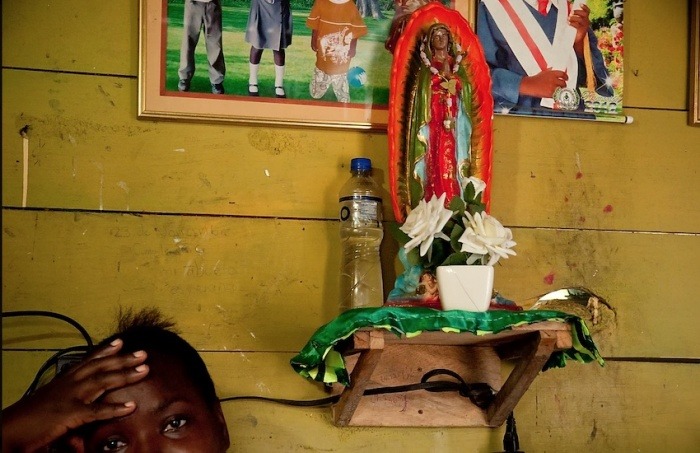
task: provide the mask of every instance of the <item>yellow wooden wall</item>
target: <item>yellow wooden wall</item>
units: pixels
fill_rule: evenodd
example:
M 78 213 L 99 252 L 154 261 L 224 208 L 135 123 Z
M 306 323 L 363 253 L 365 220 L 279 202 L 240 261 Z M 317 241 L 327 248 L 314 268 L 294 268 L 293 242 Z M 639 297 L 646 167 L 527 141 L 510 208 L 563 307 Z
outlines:
M 176 319 L 185 337 L 203 352 L 222 396 L 249 395 L 305 399 L 323 396 L 322 389 L 294 374 L 288 362 L 318 326 L 336 315 L 338 254 L 336 198 L 350 158 L 361 154 L 374 160 L 378 180 L 387 188 L 386 133 L 305 128 L 137 120 L 138 1 L 116 0 L 89 5 L 77 0 L 46 2 L 7 0 L 2 3 L 2 310 L 49 309 L 77 318 L 96 339 L 108 334 L 118 305 L 157 305 Z M 514 230 L 518 254 L 496 269 L 496 290 L 519 302 L 556 288 L 583 285 L 603 295 L 617 311 L 616 324 L 597 337 L 607 366 L 573 364 L 541 374 L 515 410 L 524 451 L 696 451 L 700 446 L 698 335 L 700 281 L 697 261 L 700 256 L 700 128 L 687 126 L 689 3 L 684 0 L 653 2 L 630 0 L 625 4 L 625 112 L 635 118 L 631 125 L 496 116 L 492 213 Z M 259 402 L 231 402 L 224 405 L 232 436 L 232 450 L 243 452 L 289 451 L 486 452 L 500 450 L 503 429 L 410 429 L 334 428 L 328 409 L 294 408 Z M 52 320 L 3 320 L 2 407 L 18 399 L 51 350 L 80 343 L 72 329 Z M 28 209 L 22 209 L 22 139 L 18 131 L 29 124 L 29 163 Z M 396 245 L 389 239 L 382 246 L 386 285 L 393 283 Z

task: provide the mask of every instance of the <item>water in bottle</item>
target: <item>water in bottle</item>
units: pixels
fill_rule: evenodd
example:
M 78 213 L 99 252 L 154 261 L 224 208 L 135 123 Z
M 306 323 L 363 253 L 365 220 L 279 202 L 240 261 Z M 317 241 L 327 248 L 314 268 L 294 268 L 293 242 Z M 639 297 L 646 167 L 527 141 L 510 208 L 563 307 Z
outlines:
M 371 176 L 371 160 L 366 158 L 353 158 L 351 162 L 351 177 L 343 186 L 339 194 L 340 214 L 340 231 L 342 254 L 340 280 L 340 311 L 363 307 L 381 307 L 384 302 L 381 266 L 379 248 L 383 238 L 382 219 L 382 202 L 378 186 Z

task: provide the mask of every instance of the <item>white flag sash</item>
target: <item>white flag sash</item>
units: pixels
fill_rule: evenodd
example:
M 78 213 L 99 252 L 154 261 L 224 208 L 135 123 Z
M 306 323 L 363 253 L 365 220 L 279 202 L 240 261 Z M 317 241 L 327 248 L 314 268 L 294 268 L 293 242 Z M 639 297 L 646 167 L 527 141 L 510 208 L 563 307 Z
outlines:
M 552 44 L 530 10 L 522 0 L 482 0 L 484 4 L 511 48 L 515 57 L 525 71 L 528 76 L 533 76 L 549 68 L 566 71 L 568 75 L 567 88 L 575 88 L 578 74 L 578 63 L 573 47 L 576 29 L 568 24 L 568 0 L 552 0 L 553 5 L 557 8 L 557 23 Z M 543 98 L 540 104 L 551 109 L 554 104 L 553 98 Z

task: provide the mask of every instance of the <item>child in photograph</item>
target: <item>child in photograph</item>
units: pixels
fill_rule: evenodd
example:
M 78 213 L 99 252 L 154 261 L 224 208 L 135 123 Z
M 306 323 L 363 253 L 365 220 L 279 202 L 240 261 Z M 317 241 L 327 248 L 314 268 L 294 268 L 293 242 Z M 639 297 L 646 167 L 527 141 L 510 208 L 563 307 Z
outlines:
M 350 63 L 356 52 L 357 40 L 367 34 L 367 28 L 353 0 L 315 0 L 306 22 L 307 27 L 312 29 L 311 48 L 316 54 L 316 62 L 310 85 L 310 94 L 315 99 L 321 99 L 331 85 L 338 102 L 346 103 L 350 101 L 348 79 L 347 74 L 350 67 Z
M 209 77 L 213 94 L 224 94 L 223 84 L 225 73 L 225 64 L 222 46 L 222 11 L 220 0 L 186 0 L 184 6 L 183 35 L 180 54 L 180 58 L 178 90 L 185 92 L 190 91 L 191 81 L 195 71 L 195 50 L 203 27 L 204 31 L 206 51 L 209 67 Z
M 251 44 L 249 60 L 249 81 L 248 92 L 250 96 L 259 96 L 258 79 L 259 66 L 264 49 L 271 49 L 273 53 L 275 72 L 275 97 L 280 98 L 286 98 L 286 93 L 283 85 L 285 69 L 285 49 L 292 43 L 292 20 L 290 0 L 251 0 L 250 9 L 245 37 L 245 41 Z

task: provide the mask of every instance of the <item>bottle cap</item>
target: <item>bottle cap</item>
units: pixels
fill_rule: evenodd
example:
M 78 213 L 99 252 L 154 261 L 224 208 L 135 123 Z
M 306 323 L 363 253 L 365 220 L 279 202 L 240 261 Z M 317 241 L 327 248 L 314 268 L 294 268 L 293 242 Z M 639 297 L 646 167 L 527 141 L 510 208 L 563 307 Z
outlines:
M 353 158 L 351 161 L 351 171 L 356 171 L 371 170 L 372 168 L 371 160 L 368 158 Z

